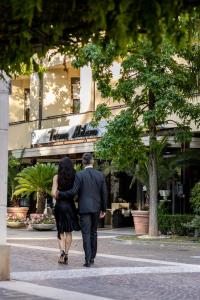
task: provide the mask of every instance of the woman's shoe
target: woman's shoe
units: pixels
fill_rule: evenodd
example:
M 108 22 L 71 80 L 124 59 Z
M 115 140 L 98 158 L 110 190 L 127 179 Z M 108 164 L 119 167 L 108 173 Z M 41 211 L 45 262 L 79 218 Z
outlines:
M 64 260 L 64 264 L 66 264 L 67 266 L 68 262 L 68 254 L 65 254 Z
M 58 259 L 58 263 L 59 263 L 63 264 L 65 260 L 65 254 L 64 250 L 62 250 L 60 255 Z

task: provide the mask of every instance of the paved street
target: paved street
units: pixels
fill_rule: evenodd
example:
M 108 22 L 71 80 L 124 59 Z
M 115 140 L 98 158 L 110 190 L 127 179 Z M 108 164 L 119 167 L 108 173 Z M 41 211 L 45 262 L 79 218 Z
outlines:
M 9 299 L 67 299 L 80 300 L 127 299 L 147 300 L 160 299 L 164 300 L 181 299 L 200 299 L 200 245 L 196 243 L 180 243 L 157 241 L 142 241 L 134 240 L 130 242 L 125 242 L 119 241 L 116 237 L 122 235 L 129 235 L 133 234 L 132 229 L 108 230 L 103 230 L 99 231 L 99 250 L 94 267 L 87 269 L 82 266 L 84 258 L 80 233 L 75 233 L 71 250 L 69 257 L 69 266 L 58 265 L 57 260 L 58 251 L 55 231 L 47 232 L 28 231 L 22 230 L 8 230 L 8 242 L 11 246 L 12 251 L 11 268 L 12 282 L 0 282 L 0 300 Z

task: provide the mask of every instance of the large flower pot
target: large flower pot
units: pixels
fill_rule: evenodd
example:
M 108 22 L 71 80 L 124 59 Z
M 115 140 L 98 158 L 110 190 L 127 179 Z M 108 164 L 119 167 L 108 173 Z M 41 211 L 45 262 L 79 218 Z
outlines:
M 32 224 L 33 229 L 41 231 L 51 230 L 55 228 L 55 224 Z
M 148 234 L 149 230 L 149 212 L 147 211 L 133 210 L 135 211 L 132 211 L 133 220 L 135 228 L 135 231 L 136 235 L 143 235 Z
M 27 207 L 8 207 L 7 209 L 7 213 L 20 218 L 25 218 L 26 220 L 27 213 L 29 208 Z

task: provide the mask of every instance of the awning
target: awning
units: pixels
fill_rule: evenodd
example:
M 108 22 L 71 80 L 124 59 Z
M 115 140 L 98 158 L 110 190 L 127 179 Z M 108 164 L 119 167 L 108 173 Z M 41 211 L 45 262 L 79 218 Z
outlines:
M 17 158 L 22 158 L 20 157 L 27 158 L 42 157 L 51 156 L 62 155 L 75 154 L 89 152 L 93 152 L 93 150 L 94 142 L 83 142 L 81 143 L 69 144 L 54 146 L 43 147 L 33 148 L 20 149 L 16 150 L 12 150 L 12 155 L 16 157 Z

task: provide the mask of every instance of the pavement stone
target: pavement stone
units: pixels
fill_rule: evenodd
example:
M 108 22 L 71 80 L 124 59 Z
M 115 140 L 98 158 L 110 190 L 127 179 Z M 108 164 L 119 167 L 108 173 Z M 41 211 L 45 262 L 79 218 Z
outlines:
M 19 292 L 6 289 L 2 289 L 1 287 L 0 292 L 0 300 L 14 300 L 12 299 L 17 300 L 48 300 L 48 298 L 39 297 L 37 296 L 33 296 L 23 293 L 21 293 Z
M 111 231 L 103 231 L 99 233 L 101 237 L 98 244 L 98 253 L 135 258 L 146 258 L 146 262 L 122 260 L 116 258 L 111 258 L 100 256 L 96 258 L 94 269 L 101 272 L 104 268 L 131 268 L 141 268 L 141 273 L 135 274 L 112 274 L 101 276 L 86 276 L 77 275 L 75 279 L 68 276 L 59 279 L 60 274 L 64 277 L 65 272 L 72 271 L 76 274 L 81 270 L 84 257 L 82 250 L 82 239 L 74 239 L 71 250 L 80 252 L 70 254 L 68 266 L 59 265 L 57 262 L 57 247 L 56 232 L 46 233 L 27 232 L 21 231 L 8 234 L 12 239 L 8 240 L 10 244 L 21 244 L 22 248 L 15 247 L 11 247 L 11 270 L 20 276 L 20 272 L 27 272 L 27 278 L 21 280 L 43 286 L 50 287 L 102 297 L 119 300 L 187 300 L 200 300 L 200 273 L 199 269 L 200 261 L 200 245 L 196 244 L 182 244 L 143 241 L 134 241 L 130 244 L 125 244 L 112 238 L 104 238 L 109 235 L 117 236 L 123 232 L 115 230 L 115 232 Z M 152 271 L 148 274 L 142 271 L 145 267 L 156 267 L 162 269 L 162 263 L 152 263 L 147 259 L 160 260 L 166 262 L 166 267 L 168 262 L 190 264 L 197 265 L 197 270 L 194 265 L 190 274 L 187 270 L 178 274 L 178 266 L 173 265 L 173 272 L 158 274 Z M 4 289 L 0 289 L 0 300 L 11 299 L 34 299 L 43 300 L 44 298 L 32 296 L 17 292 Z M 44 278 L 32 279 L 28 278 L 28 272 L 33 272 L 51 271 L 56 276 L 48 279 Z M 45 247 L 48 248 L 43 250 L 25 248 L 24 245 Z M 76 233 L 75 237 L 80 238 L 80 233 Z M 124 230 L 127 235 L 129 230 Z M 59 273 L 64 269 L 64 273 Z M 87 270 L 89 275 L 90 269 Z M 15 237 L 20 239 L 14 239 Z
M 200 245 L 196 244 L 180 244 L 157 242 L 134 241 L 132 244 L 124 244 L 123 242 L 115 240 L 111 238 L 112 239 L 103 239 L 99 240 L 98 245 L 98 253 L 104 253 L 114 255 L 120 255 L 125 256 L 145 258 L 165 260 L 173 261 L 177 262 L 193 263 L 200 264 L 200 260 L 197 256 L 200 256 Z M 45 241 L 37 240 L 12 240 L 11 243 L 23 244 L 39 246 L 54 248 L 57 248 L 57 240 L 43 240 Z M 73 241 L 71 249 L 77 251 L 83 251 L 82 243 L 81 239 Z M 191 256 L 196 256 L 198 258 L 193 258 L 191 262 Z
M 50 285 L 53 287 L 60 288 L 65 285 L 68 290 L 81 292 L 82 293 L 88 293 L 117 300 L 161 300 L 200 300 L 200 284 L 199 286 L 200 274 L 198 273 L 189 274 L 185 273 L 184 275 L 180 274 L 163 274 L 159 275 L 155 274 L 147 274 L 115 276 L 110 276 L 94 278 L 83 278 L 69 279 L 65 280 L 65 279 L 42 281 L 42 285 Z M 35 283 L 40 284 L 36 280 Z

